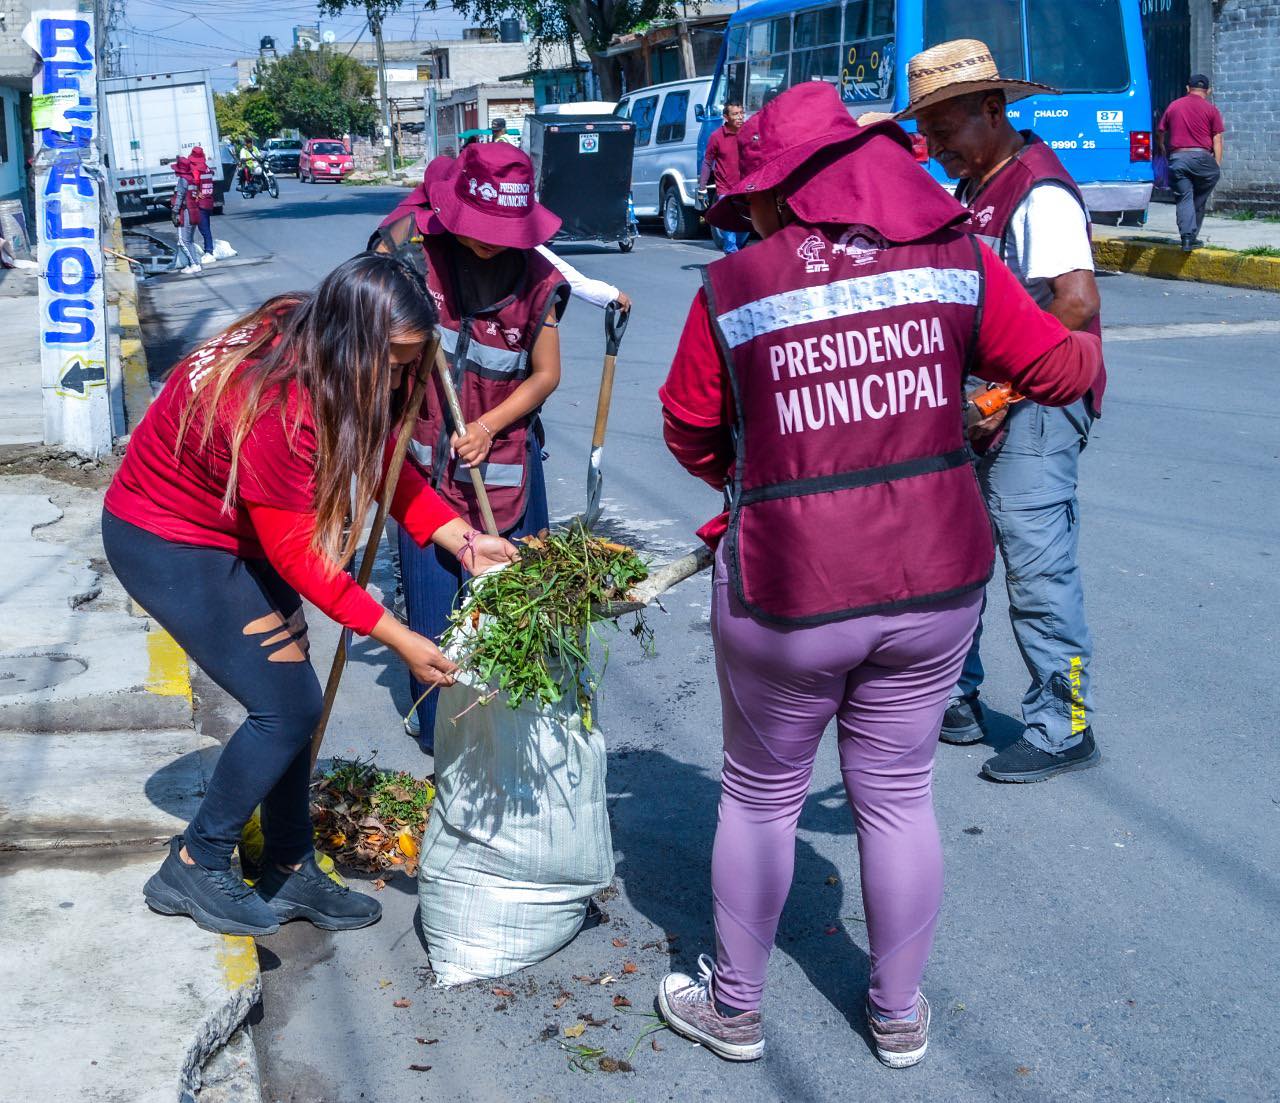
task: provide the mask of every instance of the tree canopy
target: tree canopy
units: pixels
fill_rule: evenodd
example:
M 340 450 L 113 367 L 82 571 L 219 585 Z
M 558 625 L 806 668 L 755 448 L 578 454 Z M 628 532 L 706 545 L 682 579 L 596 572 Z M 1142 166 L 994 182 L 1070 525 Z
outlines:
M 606 97 L 615 98 L 619 92 L 618 66 L 602 54 L 615 36 L 628 33 L 656 20 L 674 18 L 678 12 L 677 0 L 452 0 L 452 9 L 484 26 L 497 26 L 503 18 L 518 17 L 528 29 L 535 48 L 555 44 L 572 44 L 575 37 L 583 43 L 591 59 Z M 319 8 L 325 15 L 335 15 L 347 10 L 363 10 L 372 22 L 400 8 L 402 0 L 319 0 Z M 427 0 L 426 6 L 435 9 L 439 0 Z
M 276 61 L 258 63 L 257 79 L 259 93 L 278 113 L 277 129 L 281 125 L 298 129 L 304 137 L 336 137 L 345 133 L 370 135 L 377 126 L 377 111 L 373 99 L 377 79 L 372 69 L 322 44 L 318 49 L 305 50 L 297 47 Z
M 273 135 L 282 125 L 280 115 L 268 97 L 260 89 L 247 89 L 239 91 L 215 94 L 215 111 L 219 132 L 222 137 L 241 143 L 250 135 L 263 137 Z

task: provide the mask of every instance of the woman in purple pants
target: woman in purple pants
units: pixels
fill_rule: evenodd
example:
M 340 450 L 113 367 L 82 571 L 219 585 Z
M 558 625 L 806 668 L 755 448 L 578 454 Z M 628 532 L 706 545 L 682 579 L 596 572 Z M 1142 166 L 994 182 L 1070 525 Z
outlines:
M 1067 405 L 1086 391 L 1101 362 L 1101 343 L 1041 312 L 996 256 L 958 229 L 967 213 L 918 168 L 905 135 L 893 122 L 855 125 L 832 85 L 811 81 L 788 90 L 749 120 L 739 134 L 742 180 L 708 212 L 709 221 L 728 231 L 753 226 L 763 241 L 709 265 L 661 394 L 666 442 L 685 469 L 728 492 L 730 509 L 699 533 L 716 548 L 712 623 L 723 712 L 724 768 L 711 875 L 718 956 L 700 959 L 699 978 L 673 972 L 660 985 L 658 1004 L 668 1026 L 730 1060 L 751 1060 L 763 1055 L 762 997 L 769 955 L 793 875 L 795 833 L 822 733 L 834 718 L 844 781 L 856 823 L 871 963 L 868 1022 L 878 1058 L 893 1068 L 913 1065 L 926 1053 L 930 1007 L 919 989 L 942 901 L 942 858 L 931 793 L 932 760 L 944 709 L 973 634 L 993 560 L 992 536 L 965 440 L 963 381 L 967 372 L 1012 385 L 1044 405 Z

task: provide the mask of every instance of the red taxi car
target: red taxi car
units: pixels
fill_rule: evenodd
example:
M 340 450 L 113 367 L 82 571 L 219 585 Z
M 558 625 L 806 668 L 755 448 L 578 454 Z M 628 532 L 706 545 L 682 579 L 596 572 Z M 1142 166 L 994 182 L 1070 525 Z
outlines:
M 309 139 L 305 143 L 299 156 L 298 167 L 298 177 L 299 181 L 315 183 L 324 180 L 340 181 L 355 169 L 353 155 L 346 150 L 342 142 L 334 139 Z

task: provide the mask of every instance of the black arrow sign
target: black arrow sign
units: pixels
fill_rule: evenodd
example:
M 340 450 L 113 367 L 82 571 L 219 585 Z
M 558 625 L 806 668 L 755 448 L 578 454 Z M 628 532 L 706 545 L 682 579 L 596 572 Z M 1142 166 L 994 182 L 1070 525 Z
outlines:
M 86 385 L 98 382 L 105 382 L 106 376 L 104 366 L 88 367 L 81 361 L 76 361 L 66 372 L 60 380 L 59 388 L 84 395 Z

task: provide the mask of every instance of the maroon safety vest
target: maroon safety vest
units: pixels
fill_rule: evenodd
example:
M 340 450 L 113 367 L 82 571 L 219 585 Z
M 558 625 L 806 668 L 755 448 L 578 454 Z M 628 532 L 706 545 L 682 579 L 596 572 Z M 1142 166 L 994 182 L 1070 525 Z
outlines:
M 502 403 L 530 375 L 530 353 L 551 309 L 561 314 L 568 299 L 568 286 L 556 268 L 533 250 L 526 251 L 526 267 L 510 297 L 467 316 L 460 313 L 448 254 L 441 237 L 425 236 L 421 245 L 426 261 L 428 287 L 440 315 L 439 327 L 441 342 L 457 388 L 464 418 L 469 422 Z M 413 456 L 429 473 L 441 496 L 476 528 L 484 528 L 469 470 L 450 454 L 449 438 L 454 430 L 439 378 L 433 374 L 411 445 Z M 506 532 L 518 525 L 527 504 L 529 449 L 540 446 L 532 429 L 538 415 L 536 411 L 496 433 L 491 451 L 480 469 L 499 531 Z
M 734 398 L 736 455 L 726 548 L 731 580 L 742 603 L 758 620 L 781 625 L 812 625 L 917 605 L 981 588 L 991 576 L 993 539 L 962 427 L 962 384 L 980 319 L 984 279 L 977 249 L 966 233 L 949 229 L 921 242 L 899 245 L 829 236 L 838 230 L 793 224 L 757 245 L 712 263 L 704 275 L 710 313 L 730 374 Z
M 1007 261 L 1009 226 L 1014 213 L 1034 186 L 1045 184 L 1057 185 L 1068 191 L 1084 210 L 1090 241 L 1092 232 L 1087 205 L 1078 187 L 1052 149 L 1030 130 L 1020 132 L 1026 145 L 970 197 L 964 197 L 964 181 L 956 187 L 956 198 L 968 206 L 972 213 L 966 229 L 996 252 L 1002 261 Z M 1100 416 L 1106 381 L 1105 365 L 1100 365 L 1098 374 L 1087 396 L 1091 415 Z M 1100 315 L 1090 322 L 1085 331 L 1102 338 Z

